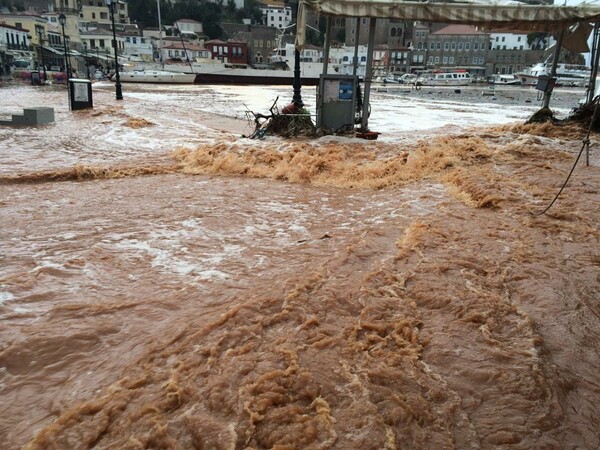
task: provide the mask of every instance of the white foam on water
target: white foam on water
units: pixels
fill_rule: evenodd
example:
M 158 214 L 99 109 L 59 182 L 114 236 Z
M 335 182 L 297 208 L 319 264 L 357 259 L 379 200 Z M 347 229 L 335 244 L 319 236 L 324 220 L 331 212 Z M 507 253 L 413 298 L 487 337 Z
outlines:
M 11 292 L 5 291 L 0 291 L 0 305 L 4 303 L 15 299 L 14 295 Z

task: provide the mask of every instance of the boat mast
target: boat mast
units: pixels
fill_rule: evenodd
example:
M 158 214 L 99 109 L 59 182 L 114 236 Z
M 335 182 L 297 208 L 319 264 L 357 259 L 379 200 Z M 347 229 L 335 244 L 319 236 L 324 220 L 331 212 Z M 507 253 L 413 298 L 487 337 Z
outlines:
M 163 47 L 162 32 L 161 12 L 160 7 L 160 0 L 156 0 L 157 6 L 158 15 L 159 37 L 159 60 L 161 64 L 161 65 L 164 69 L 163 57 L 162 52 Z

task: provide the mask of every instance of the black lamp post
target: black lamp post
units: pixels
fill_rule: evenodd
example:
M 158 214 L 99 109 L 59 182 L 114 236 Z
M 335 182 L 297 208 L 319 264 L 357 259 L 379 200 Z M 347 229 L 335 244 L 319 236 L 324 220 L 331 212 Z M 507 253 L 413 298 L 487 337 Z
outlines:
M 43 66 L 44 82 L 48 81 L 47 80 L 46 68 L 45 66 L 43 50 L 43 35 L 44 27 L 41 25 L 35 25 L 35 28 L 38 36 L 41 60 L 42 68 Z
M 58 19 L 60 24 L 62 28 L 63 44 L 64 50 L 65 66 L 67 77 L 67 87 L 68 85 L 68 79 L 70 75 L 70 69 L 68 60 L 67 47 L 67 41 L 65 32 L 66 16 L 62 13 L 61 12 Z
M 67 63 L 68 71 L 68 77 L 72 79 L 73 74 L 73 70 L 72 65 L 70 59 L 70 38 L 71 37 L 67 36 L 65 38 L 65 42 L 67 50 L 67 59 L 68 65 Z
M 115 64 L 116 90 L 116 100 L 123 100 L 122 89 L 120 79 L 118 57 L 118 49 L 116 37 L 115 22 L 114 13 L 115 15 L 115 10 L 118 0 L 105 0 L 109 10 L 111 18 L 113 35 L 113 43 Z
M 293 90 L 293 95 L 292 102 L 300 108 L 304 106 L 301 95 L 301 81 L 300 58 L 300 52 L 296 47 L 294 51 L 295 61 L 294 67 Z M 297 1 L 295 7 L 295 15 L 296 31 L 298 26 L 298 15 L 299 1 Z
M 84 56 L 84 61 L 86 68 L 86 78 L 88 79 L 92 78 L 90 76 L 89 63 L 87 57 L 87 55 L 88 45 L 86 41 L 83 42 Z

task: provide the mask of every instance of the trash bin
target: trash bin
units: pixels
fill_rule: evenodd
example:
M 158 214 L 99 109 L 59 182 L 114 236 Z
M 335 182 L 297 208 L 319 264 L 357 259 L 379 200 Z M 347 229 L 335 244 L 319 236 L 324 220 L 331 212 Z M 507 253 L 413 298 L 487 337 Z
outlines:
M 546 75 L 542 75 L 537 78 L 539 79 L 538 80 L 535 89 L 544 92 L 550 92 L 554 89 L 556 82 L 556 78 L 553 78 Z
M 70 78 L 68 81 L 70 94 L 71 106 L 71 110 L 78 110 L 82 109 L 93 108 L 92 89 L 92 85 L 90 80 L 84 79 Z

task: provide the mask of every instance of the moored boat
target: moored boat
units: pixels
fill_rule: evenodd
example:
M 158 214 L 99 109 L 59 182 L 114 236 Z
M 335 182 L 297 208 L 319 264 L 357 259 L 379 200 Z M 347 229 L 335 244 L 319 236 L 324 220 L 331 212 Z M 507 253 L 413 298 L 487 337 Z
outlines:
M 424 86 L 465 86 L 471 84 L 472 79 L 468 71 L 454 71 L 450 72 L 434 72 L 422 74 L 415 83 L 419 83 Z
M 591 72 L 590 68 L 586 66 L 560 63 L 556 68 L 556 85 L 565 86 L 585 86 L 589 80 Z M 551 69 L 551 64 L 545 63 L 538 63 L 518 74 L 523 84 L 529 86 L 536 85 L 540 76 L 549 76 Z
M 490 83 L 496 85 L 522 85 L 522 80 L 517 76 L 513 74 L 496 74 L 490 78 Z
M 143 69 L 141 70 L 136 70 L 124 71 L 120 73 L 120 81 L 123 82 L 151 83 L 174 84 L 193 84 L 196 78 L 196 74 L 190 73 L 166 71 L 167 70 L 147 70 Z M 114 77 L 112 77 L 112 78 L 114 82 Z

